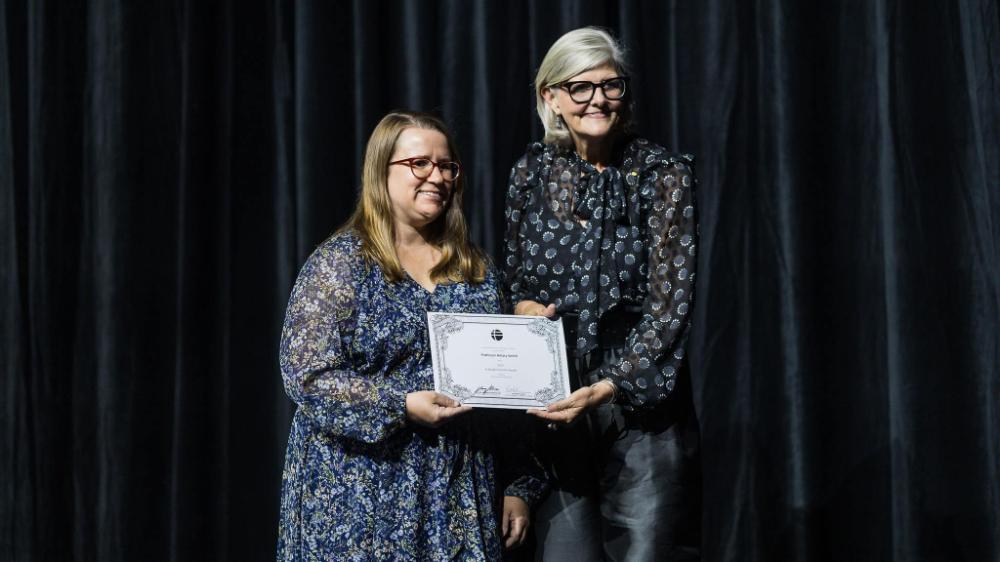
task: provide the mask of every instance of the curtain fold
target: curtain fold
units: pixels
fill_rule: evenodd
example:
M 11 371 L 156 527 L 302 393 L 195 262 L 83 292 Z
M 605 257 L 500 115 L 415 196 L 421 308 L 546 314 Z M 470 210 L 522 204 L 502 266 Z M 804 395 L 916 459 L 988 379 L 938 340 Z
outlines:
M 1000 12 L 993 1 L 802 3 L 778 0 L 743 2 L 519 1 L 183 2 L 142 5 L 113 0 L 70 3 L 12 0 L 0 7 L 0 560 L 272 560 L 283 455 L 291 412 L 277 369 L 278 336 L 291 283 L 308 253 L 346 219 L 355 202 L 366 139 L 380 116 L 396 107 L 437 111 L 453 126 L 470 181 L 465 200 L 472 238 L 496 257 L 502 244 L 504 192 L 510 165 L 542 132 L 535 113 L 531 80 L 549 45 L 565 31 L 589 24 L 608 26 L 626 42 L 632 62 L 638 131 L 652 140 L 697 157 L 700 255 L 689 355 L 703 443 L 704 560 L 988 560 L 1000 557 L 1000 246 Z

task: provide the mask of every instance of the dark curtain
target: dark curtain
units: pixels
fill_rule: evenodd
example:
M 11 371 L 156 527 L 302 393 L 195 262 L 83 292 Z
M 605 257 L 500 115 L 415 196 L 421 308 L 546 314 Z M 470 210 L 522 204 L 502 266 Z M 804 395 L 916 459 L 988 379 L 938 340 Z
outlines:
M 503 192 L 509 165 L 539 133 L 530 84 L 544 51 L 562 32 L 587 24 L 610 26 L 630 47 L 640 131 L 651 139 L 698 157 L 701 234 L 694 331 L 689 349 L 704 452 L 704 559 L 727 560 L 997 560 L 1000 556 L 1000 16 L 992 0 L 795 2 L 791 1 L 615 2 L 551 1 L 164 2 L 8 0 L 0 8 L 0 560 L 266 560 L 274 557 L 281 466 L 292 406 L 283 393 L 275 353 L 285 303 L 299 264 L 351 211 L 365 139 L 382 113 L 400 106 L 438 111 L 454 126 L 471 182 L 466 202 L 474 239 L 496 255 L 501 241 Z

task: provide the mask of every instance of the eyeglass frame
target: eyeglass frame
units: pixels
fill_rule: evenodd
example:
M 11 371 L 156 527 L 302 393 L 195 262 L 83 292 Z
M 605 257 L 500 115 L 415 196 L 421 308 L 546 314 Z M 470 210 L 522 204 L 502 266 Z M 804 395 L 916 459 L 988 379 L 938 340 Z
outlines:
M 459 162 L 448 160 L 444 160 L 437 162 L 429 158 L 420 156 L 416 157 L 412 157 L 389 162 L 389 165 L 403 164 L 407 166 L 415 178 L 422 180 L 428 179 L 433 173 L 435 166 L 440 171 L 444 181 L 453 182 L 457 180 L 461 173 L 461 166 Z M 426 160 L 431 163 L 432 167 L 425 177 L 420 177 L 415 170 L 413 163 L 416 160 Z M 440 164 L 454 164 L 456 168 L 455 175 L 450 179 L 445 178 Z
M 565 81 L 555 85 L 557 87 L 566 91 L 570 98 L 574 103 L 583 104 L 591 102 L 598 88 L 600 88 L 606 100 L 617 101 L 624 99 L 628 92 L 628 84 L 631 77 L 625 76 L 616 76 L 599 82 L 581 81 Z M 575 84 L 589 84 L 592 86 L 590 95 L 585 101 L 579 101 L 574 97 L 570 91 L 570 87 Z M 622 92 L 621 96 L 613 98 L 608 96 L 605 88 L 607 83 L 616 80 L 622 80 Z

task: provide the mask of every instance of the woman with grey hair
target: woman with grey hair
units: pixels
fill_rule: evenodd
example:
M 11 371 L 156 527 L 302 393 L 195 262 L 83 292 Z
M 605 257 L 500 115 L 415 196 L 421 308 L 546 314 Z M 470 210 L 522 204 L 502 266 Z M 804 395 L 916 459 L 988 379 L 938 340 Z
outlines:
M 541 420 L 537 449 L 548 468 L 553 489 L 536 512 L 537 560 L 695 560 L 699 559 L 700 501 L 699 439 L 684 358 L 695 273 L 696 236 L 693 159 L 632 135 L 629 77 L 621 45 L 604 30 L 590 27 L 567 32 L 552 45 L 535 76 L 537 110 L 545 129 L 545 139 L 531 145 L 511 170 L 506 210 L 505 282 L 515 313 L 563 318 L 571 358 L 574 391 L 568 398 L 529 412 Z

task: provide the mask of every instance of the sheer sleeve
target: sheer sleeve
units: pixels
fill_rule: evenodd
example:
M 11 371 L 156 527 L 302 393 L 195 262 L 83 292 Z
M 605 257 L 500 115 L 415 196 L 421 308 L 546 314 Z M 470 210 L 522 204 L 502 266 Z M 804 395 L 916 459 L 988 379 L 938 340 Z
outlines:
M 515 163 L 510 174 L 506 199 L 505 213 L 506 223 L 504 253 L 504 276 L 503 287 L 508 298 L 509 312 L 520 301 L 526 298 L 523 261 L 520 255 L 520 238 L 525 209 L 529 199 L 531 184 L 536 181 L 537 155 L 530 147 L 528 152 Z
M 405 396 L 403 392 L 376 381 L 359 376 L 354 372 L 343 342 L 343 331 L 351 322 L 354 308 L 355 288 L 352 272 L 352 259 L 348 249 L 327 243 L 310 256 L 300 273 L 292 292 L 286 315 L 280 347 L 280 364 L 286 392 L 313 424 L 323 432 L 371 443 L 380 441 L 405 423 Z
M 622 357 L 614 364 L 603 367 L 600 375 L 609 378 L 618 388 L 625 403 L 638 407 L 652 407 L 665 399 L 674 388 L 676 373 L 684 358 L 684 349 L 690 325 L 689 313 L 693 295 L 697 233 L 693 163 L 691 157 L 671 157 L 663 159 L 644 170 L 640 195 L 644 202 L 646 222 L 645 246 L 648 277 L 648 292 L 642 307 L 642 319 L 630 330 Z

